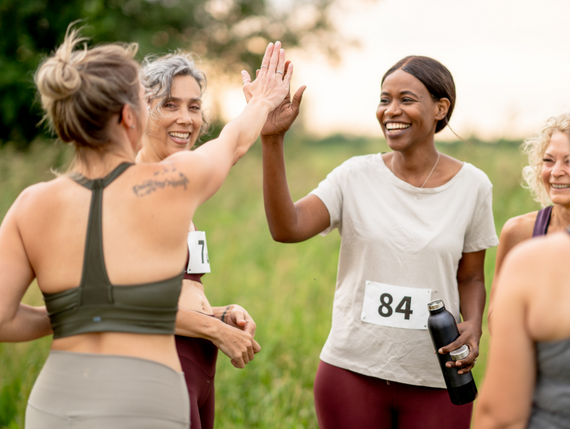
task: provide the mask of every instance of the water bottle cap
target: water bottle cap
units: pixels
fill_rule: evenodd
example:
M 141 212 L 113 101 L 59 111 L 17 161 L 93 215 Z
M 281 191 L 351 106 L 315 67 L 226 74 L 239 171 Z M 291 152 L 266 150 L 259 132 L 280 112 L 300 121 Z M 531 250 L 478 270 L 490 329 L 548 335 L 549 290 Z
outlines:
M 442 300 L 441 299 L 437 299 L 432 301 L 431 300 L 428 304 L 428 307 L 429 311 L 433 311 L 441 308 L 444 307 L 444 304 Z
M 453 361 L 457 361 L 461 360 L 465 358 L 469 355 L 470 351 L 469 347 L 466 345 L 464 345 L 459 348 L 450 352 L 450 355 Z

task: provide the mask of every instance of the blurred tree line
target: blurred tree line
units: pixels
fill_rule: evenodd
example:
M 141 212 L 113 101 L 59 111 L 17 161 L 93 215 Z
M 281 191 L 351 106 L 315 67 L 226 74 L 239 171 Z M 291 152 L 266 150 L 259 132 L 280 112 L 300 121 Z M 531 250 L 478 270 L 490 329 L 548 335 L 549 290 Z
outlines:
M 316 46 L 331 58 L 337 58 L 339 50 L 346 42 L 334 29 L 330 19 L 331 6 L 334 0 L 0 0 L 0 145 L 12 142 L 17 148 L 27 148 L 34 138 L 44 133 L 43 127 L 37 126 L 41 116 L 41 108 L 35 94 L 33 74 L 40 62 L 61 43 L 68 25 L 73 21 L 82 20 L 83 34 L 91 39 L 91 44 L 120 41 L 140 43 L 139 56 L 154 52 L 163 53 L 180 47 L 194 52 L 221 73 L 249 68 L 255 70 L 258 66 L 268 41 L 281 40 L 287 48 Z

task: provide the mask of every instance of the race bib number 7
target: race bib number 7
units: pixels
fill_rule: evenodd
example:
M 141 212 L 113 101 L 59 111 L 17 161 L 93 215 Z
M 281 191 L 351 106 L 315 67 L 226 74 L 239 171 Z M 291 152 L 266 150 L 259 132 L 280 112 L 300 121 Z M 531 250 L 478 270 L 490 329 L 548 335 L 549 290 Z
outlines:
M 187 242 L 188 242 L 189 260 L 186 271 L 190 274 L 197 274 L 210 273 L 210 268 L 205 231 L 193 231 L 189 232 Z
M 374 282 L 366 281 L 365 295 L 362 310 L 361 319 L 363 322 L 392 327 L 408 329 L 427 329 L 427 321 L 429 313 L 427 304 L 431 301 L 431 289 L 421 289 L 397 286 Z

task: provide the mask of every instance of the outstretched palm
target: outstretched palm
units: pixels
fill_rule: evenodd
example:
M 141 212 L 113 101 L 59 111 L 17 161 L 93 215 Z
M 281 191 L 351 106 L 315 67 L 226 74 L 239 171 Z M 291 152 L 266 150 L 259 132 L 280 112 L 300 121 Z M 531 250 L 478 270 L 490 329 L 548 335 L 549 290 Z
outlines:
M 306 86 L 301 86 L 294 95 L 292 102 L 291 100 L 290 91 L 280 105 L 269 114 L 266 122 L 261 131 L 261 136 L 281 135 L 287 132 L 295 120 L 298 115 L 301 101 Z M 288 65 L 286 64 L 286 70 Z
M 284 134 L 288 131 L 298 115 L 302 96 L 307 86 L 301 86 L 294 95 L 292 102 L 291 100 L 290 91 L 279 105 L 269 114 L 265 124 L 261 132 L 261 136 L 268 136 Z M 250 85 L 246 83 L 244 86 L 244 94 L 248 103 L 252 96 Z M 290 80 L 289 72 L 290 61 L 287 61 L 284 66 L 283 80 L 288 77 Z M 259 75 L 260 70 L 257 70 L 256 77 Z

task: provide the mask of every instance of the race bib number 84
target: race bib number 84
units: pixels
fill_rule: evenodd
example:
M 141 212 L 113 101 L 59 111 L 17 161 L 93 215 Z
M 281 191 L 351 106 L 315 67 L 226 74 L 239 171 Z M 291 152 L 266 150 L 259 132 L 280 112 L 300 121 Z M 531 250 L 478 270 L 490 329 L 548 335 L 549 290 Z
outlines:
M 187 241 L 190 258 L 189 256 L 189 261 L 186 272 L 190 274 L 197 274 L 210 273 L 210 268 L 205 231 L 193 231 L 189 232 Z
M 361 319 L 363 322 L 392 327 L 408 329 L 427 329 L 427 321 L 429 313 L 427 304 L 431 301 L 431 289 L 421 289 L 397 286 L 374 282 L 366 281 L 365 295 L 362 310 Z

